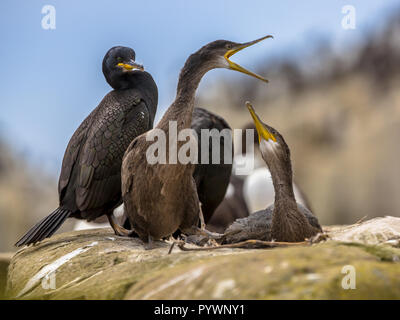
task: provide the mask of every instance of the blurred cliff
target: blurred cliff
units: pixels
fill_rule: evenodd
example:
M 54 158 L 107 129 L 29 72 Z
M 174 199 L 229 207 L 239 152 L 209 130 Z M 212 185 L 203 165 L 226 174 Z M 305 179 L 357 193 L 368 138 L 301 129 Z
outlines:
M 39 168 L 31 166 L 24 157 L 17 152 L 0 137 L 0 252 L 16 250 L 13 245 L 18 239 L 21 236 L 40 219 L 53 210 L 57 205 L 57 182 L 55 178 L 48 175 L 43 172 Z M 67 225 L 64 230 L 71 228 Z
M 246 79 L 239 81 L 218 82 L 208 96 L 201 96 L 198 104 L 215 111 L 228 120 L 233 128 L 241 128 L 251 121 L 243 102 L 250 99 L 264 121 L 276 128 L 283 134 L 291 149 L 295 178 L 309 199 L 312 207 L 323 224 L 351 223 L 365 216 L 371 217 L 386 215 L 400 216 L 400 146 L 399 142 L 400 132 L 400 11 L 388 21 L 386 26 L 377 31 L 369 31 L 361 43 L 351 45 L 337 53 L 329 47 L 329 42 L 323 41 L 307 54 L 295 60 L 288 58 L 277 58 L 273 61 L 260 61 L 258 72 L 271 80 L 269 85 Z

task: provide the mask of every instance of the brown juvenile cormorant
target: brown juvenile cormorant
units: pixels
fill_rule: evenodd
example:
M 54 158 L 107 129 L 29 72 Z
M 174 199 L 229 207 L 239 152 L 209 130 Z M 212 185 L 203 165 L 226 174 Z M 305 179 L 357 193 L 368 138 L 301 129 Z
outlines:
M 293 177 L 290 156 L 290 151 L 285 141 L 280 133 L 275 129 L 263 123 L 255 112 L 251 104 L 247 102 L 246 105 L 254 121 L 259 137 L 260 150 L 263 158 L 267 165 L 270 171 L 275 191 L 275 203 L 264 210 L 259 211 L 249 215 L 248 217 L 236 220 L 225 232 L 226 236 L 225 243 L 231 243 L 238 242 L 250 239 L 255 239 L 268 241 L 272 240 L 284 242 L 299 242 L 311 237 L 322 231 L 317 219 L 310 211 L 296 201 L 293 190 L 292 175 Z
M 145 138 L 154 132 L 150 131 L 136 138 L 130 145 L 125 153 L 122 165 L 122 192 L 126 214 L 134 230 L 144 242 L 162 238 L 170 235 L 178 229 L 187 234 L 192 234 L 196 228 L 200 214 L 199 199 L 194 178 L 193 179 L 194 164 L 169 163 L 169 143 L 170 139 L 169 122 L 176 121 L 178 132 L 191 127 L 195 95 L 196 90 L 203 76 L 210 70 L 217 68 L 226 68 L 242 72 L 262 80 L 267 80 L 249 71 L 229 60 L 233 54 L 270 36 L 250 42 L 241 44 L 223 40 L 217 40 L 206 45 L 189 57 L 180 73 L 175 100 L 166 112 L 156 128 L 162 130 L 166 135 L 167 146 L 165 151 L 167 163 L 159 163 L 151 164 L 147 161 L 146 152 L 153 143 Z M 187 142 L 185 141 L 177 141 L 177 151 Z
M 224 148 L 233 155 L 233 145 L 231 129 L 228 123 L 220 116 L 205 109 L 197 107 L 193 110 L 191 128 L 196 132 L 198 143 L 198 162 L 195 166 L 193 174 L 196 184 L 198 195 L 201 205 L 201 209 L 204 216 L 204 222 L 207 224 L 217 208 L 224 198 L 230 181 L 232 168 L 232 162 L 225 163 L 224 156 Z M 210 130 L 211 134 L 209 138 L 208 149 L 208 165 L 201 162 L 202 151 L 201 147 L 202 139 L 201 129 Z M 225 135 L 221 135 L 217 148 L 213 147 L 212 129 L 218 136 L 225 128 L 231 139 L 225 139 Z M 219 151 L 218 163 L 212 163 L 213 153 Z M 123 223 L 124 228 L 130 229 L 131 227 L 128 218 Z M 174 237 L 180 236 L 180 231 L 174 233 Z M 227 226 L 235 220 L 233 218 Z
M 152 128 L 158 101 L 158 93 L 156 85 L 151 75 L 144 71 L 143 67 L 135 62 L 135 53 L 133 49 L 121 46 L 117 46 L 110 49 L 105 56 L 102 65 L 103 73 L 107 81 L 114 90 L 108 93 L 99 104 L 82 123 L 75 132 L 70 140 L 64 155 L 58 187 L 59 197 L 59 207 L 49 215 L 39 222 L 16 243 L 17 246 L 34 243 L 52 235 L 68 217 L 73 217 L 90 221 L 106 214 L 116 234 L 124 234 L 124 230 L 115 223 L 112 213 L 114 209 L 122 203 L 121 190 L 121 166 L 123 154 L 131 141 L 136 137 Z
M 275 192 L 270 172 L 263 159 L 259 150 L 259 137 L 253 121 L 242 128 L 242 147 L 234 158 L 233 168 L 237 165 L 243 166 L 243 164 L 252 160 L 254 168 L 247 175 L 236 175 L 234 171 L 232 173 L 227 191 L 225 197 L 214 213 L 211 219 L 207 224 L 207 229 L 211 231 L 222 233 L 237 219 L 249 216 L 250 212 L 255 212 L 265 208 L 274 202 Z M 294 180 L 293 185 L 296 200 L 303 206 L 312 211 L 309 201 L 298 185 Z M 251 129 L 254 133 L 254 150 L 250 149 L 247 144 L 246 131 Z M 249 157 L 251 151 L 253 153 L 252 157 Z

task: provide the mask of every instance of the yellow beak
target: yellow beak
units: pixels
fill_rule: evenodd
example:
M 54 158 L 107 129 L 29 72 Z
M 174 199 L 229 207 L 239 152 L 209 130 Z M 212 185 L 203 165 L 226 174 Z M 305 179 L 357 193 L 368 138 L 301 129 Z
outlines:
M 259 75 L 256 74 L 229 60 L 230 57 L 236 53 L 259 42 L 268 38 L 273 38 L 273 36 L 272 35 L 268 35 L 266 36 L 256 40 L 245 43 L 241 45 L 237 48 L 230 50 L 229 50 L 225 53 L 224 57 L 227 61 L 229 64 L 230 69 L 241 72 L 245 74 L 249 75 L 265 82 L 268 82 L 268 80 Z
M 131 61 L 128 63 L 118 63 L 117 66 L 123 68 L 124 70 L 131 71 L 136 69 L 139 70 L 144 71 L 144 67 L 141 65 L 134 62 L 135 61 Z
M 264 125 L 259 118 L 255 111 L 250 102 L 246 101 L 246 105 L 252 117 L 256 127 L 256 129 L 258 133 L 259 139 L 259 143 L 261 142 L 261 138 L 264 138 L 266 141 L 271 140 L 275 142 L 277 142 L 275 136 L 271 133 L 269 131 Z

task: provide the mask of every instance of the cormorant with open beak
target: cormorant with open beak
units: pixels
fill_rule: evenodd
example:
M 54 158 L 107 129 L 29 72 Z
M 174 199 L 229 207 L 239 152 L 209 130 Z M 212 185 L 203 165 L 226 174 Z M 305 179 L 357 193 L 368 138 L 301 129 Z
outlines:
M 158 101 L 158 93 L 156 85 L 151 75 L 144 71 L 143 66 L 135 62 L 135 54 L 134 49 L 118 46 L 110 49 L 105 56 L 102 65 L 103 73 L 107 81 L 114 90 L 108 93 L 99 104 L 81 124 L 70 140 L 64 155 L 58 187 L 59 197 L 59 208 L 39 222 L 22 237 L 15 245 L 19 246 L 37 242 L 51 236 L 62 224 L 67 218 L 72 217 L 90 221 L 106 214 L 116 234 L 124 235 L 125 230 L 115 223 L 113 215 L 113 210 L 122 203 L 121 190 L 121 168 L 122 158 L 127 147 L 134 138 L 152 128 Z
M 129 146 L 124 156 L 122 167 L 122 192 L 126 214 L 133 229 L 144 242 L 162 238 L 170 235 L 178 230 L 190 235 L 199 231 L 197 227 L 199 219 L 202 215 L 199 205 L 199 199 L 193 174 L 195 165 L 191 163 L 186 164 L 178 163 L 169 163 L 169 121 L 176 121 L 178 131 L 191 128 L 193 110 L 196 90 L 203 76 L 209 71 L 216 68 L 226 68 L 244 73 L 266 82 L 266 79 L 247 70 L 230 60 L 231 56 L 239 51 L 272 36 L 267 36 L 257 40 L 242 44 L 224 40 L 218 40 L 207 44 L 189 57 L 180 73 L 175 100 L 165 113 L 156 128 L 162 130 L 166 135 L 166 154 L 167 164 L 159 163 L 151 164 L 147 161 L 146 152 L 154 142 L 146 139 L 151 131 L 136 138 Z M 176 150 L 180 150 L 181 146 L 187 143 L 186 141 L 178 141 Z

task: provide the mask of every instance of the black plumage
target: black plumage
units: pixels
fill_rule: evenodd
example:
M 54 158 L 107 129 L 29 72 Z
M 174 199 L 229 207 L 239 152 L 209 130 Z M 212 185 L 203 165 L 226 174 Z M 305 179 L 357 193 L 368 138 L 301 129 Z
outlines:
M 213 113 L 202 108 L 195 108 L 193 112 L 191 128 L 196 132 L 198 139 L 198 163 L 195 168 L 193 175 L 196 183 L 198 195 L 200 201 L 205 223 L 208 223 L 216 209 L 224 198 L 230 180 L 232 168 L 232 161 L 225 163 L 224 154 L 224 147 L 230 155 L 230 160 L 233 160 L 233 142 L 231 129 L 227 122 L 221 117 Z M 220 135 L 219 145 L 213 150 L 213 140 L 210 135 L 209 142 L 209 157 L 208 164 L 201 163 L 201 155 L 206 150 L 201 150 L 202 140 L 201 129 L 214 130 L 215 133 L 220 134 L 223 129 L 231 137 L 227 139 L 222 135 Z M 213 153 L 219 149 L 219 162 L 215 164 L 212 163 Z
M 65 152 L 58 186 L 59 198 L 59 208 L 39 222 L 16 243 L 17 246 L 36 242 L 52 235 L 68 217 L 72 217 L 91 221 L 103 215 L 112 215 L 112 210 L 122 203 L 121 190 L 121 168 L 122 158 L 126 149 L 132 140 L 136 137 L 152 128 L 158 101 L 158 94 L 157 87 L 151 75 L 143 70 L 143 67 L 135 63 L 135 52 L 130 48 L 118 46 L 110 49 L 105 56 L 103 62 L 103 73 L 108 83 L 115 89 L 108 93 L 99 104 L 82 123 L 72 136 Z

